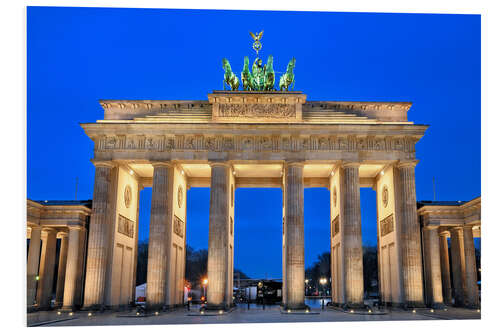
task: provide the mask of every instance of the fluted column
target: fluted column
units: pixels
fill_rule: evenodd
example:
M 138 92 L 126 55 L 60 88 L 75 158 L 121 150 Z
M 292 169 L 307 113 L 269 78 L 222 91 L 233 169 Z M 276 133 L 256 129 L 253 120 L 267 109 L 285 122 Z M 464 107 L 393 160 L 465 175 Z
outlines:
M 80 271 L 79 266 L 79 257 L 83 254 L 80 249 L 80 240 L 81 228 L 77 227 L 69 227 L 69 240 L 67 257 L 66 268 L 65 280 L 64 287 L 63 308 L 69 310 L 74 310 L 75 306 L 75 301 L 77 294 L 77 284 L 79 276 L 78 275 Z
M 341 220 L 342 226 L 341 230 L 344 249 L 344 262 L 345 300 L 346 304 L 352 307 L 362 306 L 364 298 L 363 267 L 362 239 L 361 232 L 360 194 L 359 179 L 359 163 L 343 163 L 340 169 L 340 195 L 344 198 L 340 201 L 343 215 Z
M 451 237 L 451 250 L 452 268 L 453 278 L 454 300 L 454 306 L 464 306 L 465 304 L 464 279 L 465 271 L 464 272 L 465 260 L 464 254 L 463 235 L 463 231 L 461 227 L 459 227 L 450 229 Z
M 111 172 L 113 165 L 108 162 L 95 162 L 95 171 L 94 192 L 92 206 L 92 212 L 89 233 L 84 299 L 84 308 L 100 308 L 104 307 L 104 303 L 106 271 L 108 252 L 108 248 L 110 245 L 109 235 L 110 215 L 110 204 L 109 200 L 111 192 Z
M 438 227 L 424 227 L 424 242 L 425 268 L 426 284 L 428 304 L 433 307 L 442 307 L 443 303 L 441 272 L 441 266 L 440 259 Z
M 479 303 L 478 298 L 477 275 L 476 266 L 475 249 L 473 235 L 472 226 L 464 226 L 463 231 L 464 248 L 465 274 L 465 279 L 464 283 L 465 291 L 465 306 L 474 308 L 478 307 Z
M 83 299 L 85 267 L 86 260 L 87 254 L 87 247 L 86 249 L 87 241 L 87 236 L 88 238 L 86 227 L 81 227 L 79 235 L 79 254 L 77 278 L 75 289 L 75 295 L 74 304 L 79 307 L 83 305 Z
M 42 232 L 42 248 L 39 279 L 39 286 L 37 292 L 37 301 L 39 309 L 50 309 L 51 305 L 53 281 L 54 276 L 56 253 L 57 233 L 55 229 L 44 228 Z
M 447 304 L 452 304 L 452 297 L 451 280 L 449 262 L 448 244 L 447 237 L 447 233 L 441 233 L 439 237 L 440 237 L 440 259 L 442 279 L 442 286 L 444 302 Z
M 285 309 L 305 309 L 305 289 L 304 234 L 304 195 L 303 172 L 303 163 L 296 162 L 285 163 L 285 211 L 286 255 L 286 298 Z
M 31 226 L 31 232 L 30 243 L 28 251 L 27 272 L 27 307 L 32 308 L 36 301 L 37 280 L 40 257 L 41 234 L 42 228 L 37 226 Z
M 400 244 L 399 252 L 401 257 L 404 301 L 406 306 L 412 307 L 424 305 L 423 285 L 422 274 L 422 262 L 420 228 L 418 221 L 416 205 L 415 174 L 414 169 L 416 165 L 415 161 L 404 162 L 399 163 L 395 169 L 396 173 L 396 189 L 399 203 L 398 208 L 399 217 L 397 222 L 399 227 L 398 233 Z
M 65 279 L 67 258 L 68 246 L 68 235 L 65 231 L 58 234 L 62 237 L 61 238 L 59 257 L 58 270 L 56 290 L 55 306 L 59 307 L 63 304 L 63 300 L 65 285 Z
M 171 164 L 162 162 L 153 164 L 154 170 L 151 206 L 150 229 L 150 233 L 148 249 L 147 282 L 146 293 L 146 300 L 148 309 L 152 310 L 162 308 L 165 304 L 166 300 L 167 274 L 167 259 L 169 243 L 167 239 L 168 202 L 173 199 L 169 197 L 169 188 L 173 186 L 172 181 L 172 176 L 173 168 Z
M 216 309 L 225 307 L 225 292 L 227 287 L 228 255 L 228 246 L 229 202 L 229 181 L 230 165 L 225 163 L 211 163 L 211 181 L 210 204 L 208 257 L 207 273 L 208 277 L 207 296 L 208 308 Z

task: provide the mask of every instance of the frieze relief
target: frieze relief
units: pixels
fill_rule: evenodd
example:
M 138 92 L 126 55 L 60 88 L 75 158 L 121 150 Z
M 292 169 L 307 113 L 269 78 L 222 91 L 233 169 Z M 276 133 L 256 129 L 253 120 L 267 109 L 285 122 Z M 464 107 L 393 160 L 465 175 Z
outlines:
M 382 237 L 394 231 L 394 222 L 393 213 L 382 220 L 380 222 L 380 229 L 381 237 Z
M 401 151 L 414 154 L 417 140 L 411 137 L 378 137 L 347 135 L 349 136 L 326 136 L 314 135 L 300 136 L 294 135 L 290 136 L 286 135 L 241 136 L 205 135 L 198 134 L 196 135 L 175 135 L 155 136 L 133 135 L 99 136 L 94 138 L 96 151 L 120 150 L 172 151 L 238 151 L 269 152 L 290 151 L 294 152 L 301 151 Z
M 232 118 L 236 117 L 255 118 L 296 118 L 296 109 L 295 105 L 287 104 L 220 104 L 218 108 L 217 117 L 225 118 L 228 117 Z
M 184 223 L 180 218 L 175 215 L 174 216 L 174 221 L 173 230 L 175 234 L 182 238 L 184 237 Z
M 134 222 L 131 220 L 121 215 L 119 215 L 118 224 L 118 233 L 122 234 L 131 238 L 134 238 Z

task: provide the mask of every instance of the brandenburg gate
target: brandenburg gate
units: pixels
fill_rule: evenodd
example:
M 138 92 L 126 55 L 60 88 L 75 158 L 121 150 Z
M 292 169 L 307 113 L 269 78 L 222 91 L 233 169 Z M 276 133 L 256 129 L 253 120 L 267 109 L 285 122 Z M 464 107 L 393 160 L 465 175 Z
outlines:
M 280 187 L 283 191 L 283 266 L 283 307 L 292 310 L 305 309 L 304 274 L 304 187 L 324 187 L 330 190 L 332 278 L 333 303 L 353 307 L 362 306 L 364 296 L 360 206 L 360 187 L 370 187 L 377 191 L 378 249 L 386 251 L 380 263 L 381 274 L 392 280 L 382 292 L 395 304 L 412 307 L 424 305 L 423 271 L 419 221 L 417 217 L 415 186 L 415 144 L 423 135 L 428 126 L 415 124 L 406 118 L 411 102 L 356 102 L 308 101 L 305 94 L 295 91 L 233 91 L 210 92 L 206 101 L 145 100 L 103 100 L 104 120 L 80 125 L 94 143 L 95 184 L 88 243 L 84 303 L 85 308 L 115 307 L 132 302 L 134 268 L 136 264 L 139 193 L 143 187 L 152 187 L 152 195 L 146 296 L 148 309 L 158 309 L 182 304 L 185 263 L 186 232 L 186 193 L 190 187 L 210 187 L 207 309 L 227 309 L 232 305 L 233 276 L 234 226 L 237 221 L 234 214 L 235 189 L 246 187 Z

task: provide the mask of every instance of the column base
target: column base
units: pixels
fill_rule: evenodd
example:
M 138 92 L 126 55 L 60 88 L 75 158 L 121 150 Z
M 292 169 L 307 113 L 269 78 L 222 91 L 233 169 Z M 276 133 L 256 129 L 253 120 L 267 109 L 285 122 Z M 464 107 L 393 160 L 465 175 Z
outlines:
M 444 309 L 446 307 L 444 303 L 435 303 L 433 304 L 432 305 L 431 303 L 430 308 L 435 309 Z
M 104 312 L 107 308 L 107 307 L 101 304 L 96 304 L 92 305 L 85 305 L 80 309 L 83 311 L 89 311 L 100 312 Z
M 289 305 L 285 304 L 283 306 L 283 310 L 286 311 L 290 310 L 293 311 L 309 310 L 311 308 L 304 303 L 300 303 L 300 304 Z

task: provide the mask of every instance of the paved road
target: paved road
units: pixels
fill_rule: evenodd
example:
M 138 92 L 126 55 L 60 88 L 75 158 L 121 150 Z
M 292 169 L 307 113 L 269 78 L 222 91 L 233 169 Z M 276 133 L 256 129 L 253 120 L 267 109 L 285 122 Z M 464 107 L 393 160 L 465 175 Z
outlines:
M 428 310 L 421 309 L 414 313 L 408 311 L 398 310 L 391 311 L 386 314 L 352 314 L 334 310 L 312 309 L 317 314 L 281 314 L 279 306 L 266 306 L 265 310 L 254 305 L 248 310 L 246 304 L 227 314 L 214 316 L 199 316 L 197 308 L 192 308 L 190 312 L 185 309 L 178 309 L 172 312 L 161 313 L 157 316 L 141 317 L 136 317 L 130 312 L 109 312 L 94 314 L 89 317 L 87 312 L 75 312 L 72 317 L 65 313 L 58 315 L 56 311 L 28 314 L 28 325 L 47 323 L 42 326 L 72 326 L 137 325 L 194 324 L 254 323 L 299 322 L 325 322 L 348 321 L 380 321 L 403 320 L 425 320 L 448 319 L 480 319 L 480 314 L 472 310 L 450 308 L 448 311 L 436 310 L 433 314 Z M 62 320 L 57 322 L 51 322 L 54 320 Z M 123 315 L 130 315 L 129 317 Z

